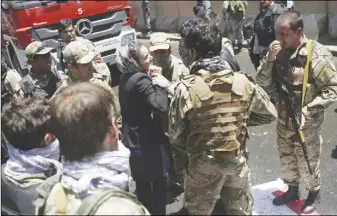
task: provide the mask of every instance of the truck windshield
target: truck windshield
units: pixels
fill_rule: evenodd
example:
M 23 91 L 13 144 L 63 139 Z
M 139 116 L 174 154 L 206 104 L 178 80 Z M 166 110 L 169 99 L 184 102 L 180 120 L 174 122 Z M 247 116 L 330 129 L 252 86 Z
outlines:
M 44 6 L 53 3 L 61 3 L 69 1 L 67 0 L 35 0 L 31 1 L 21 0 L 20 1 L 14 0 L 15 1 L 11 0 L 10 1 L 6 1 L 11 5 L 12 8 L 16 10 L 25 9 L 29 9 L 31 8 Z

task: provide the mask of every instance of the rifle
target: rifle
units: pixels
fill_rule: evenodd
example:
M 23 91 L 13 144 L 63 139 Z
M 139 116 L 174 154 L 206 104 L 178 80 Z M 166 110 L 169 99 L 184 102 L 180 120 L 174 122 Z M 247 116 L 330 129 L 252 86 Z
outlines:
M 63 48 L 62 44 L 62 40 L 60 38 L 58 41 L 57 56 L 59 60 L 59 64 L 57 68 L 57 70 L 61 70 L 61 71 L 65 72 L 65 68 L 66 70 L 65 65 L 63 59 L 62 48 Z
M 298 117 L 296 116 L 296 112 L 287 87 L 283 80 L 283 77 L 281 71 L 280 65 L 281 64 L 278 63 L 274 64 L 276 68 L 275 68 L 279 77 L 280 85 L 281 89 L 280 93 L 283 94 L 283 99 L 287 107 L 287 111 L 289 115 L 289 116 L 292 120 L 292 125 L 294 126 L 302 148 L 304 155 L 309 171 L 311 175 L 313 174 L 312 169 L 309 162 L 308 155 L 303 132 L 300 128 L 300 123 Z M 305 73 L 304 78 L 302 92 L 302 106 L 303 106 L 305 90 L 306 90 L 307 75 L 309 62 L 310 62 L 311 56 L 311 41 L 306 43 L 310 43 L 307 47 L 309 47 L 308 52 L 307 61 L 305 69 Z

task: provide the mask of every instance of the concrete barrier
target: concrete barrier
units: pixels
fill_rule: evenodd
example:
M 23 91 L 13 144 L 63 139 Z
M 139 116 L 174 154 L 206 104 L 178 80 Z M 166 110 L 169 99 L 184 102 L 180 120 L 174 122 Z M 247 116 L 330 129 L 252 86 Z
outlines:
M 153 1 L 149 0 L 149 5 L 151 17 L 151 26 L 154 31 L 162 31 L 174 33 L 178 31 L 180 25 L 185 21 L 194 18 L 193 7 L 196 3 L 195 1 Z M 311 36 L 316 32 L 318 26 L 319 36 L 328 31 L 328 18 L 327 13 L 336 14 L 335 7 L 336 3 L 331 3 L 326 1 L 295 1 L 295 9 L 302 13 L 302 16 L 309 21 L 305 21 L 305 32 L 309 32 Z M 140 1 L 129 1 L 129 3 L 133 8 L 134 15 L 136 19 L 134 26 L 137 31 L 141 31 L 145 29 L 142 10 Z M 259 1 L 248 1 L 247 20 L 254 18 L 257 14 L 259 9 Z M 213 10 L 220 15 L 222 6 L 222 1 L 212 1 Z M 225 23 L 221 20 L 220 26 L 223 31 L 225 27 Z M 337 31 L 335 25 L 332 25 L 332 31 Z M 326 5 L 329 3 L 329 6 Z
M 178 23 L 179 17 L 165 16 L 158 16 L 155 22 L 155 26 L 154 26 L 156 31 L 162 31 L 174 33 L 178 31 L 178 27 L 179 27 Z

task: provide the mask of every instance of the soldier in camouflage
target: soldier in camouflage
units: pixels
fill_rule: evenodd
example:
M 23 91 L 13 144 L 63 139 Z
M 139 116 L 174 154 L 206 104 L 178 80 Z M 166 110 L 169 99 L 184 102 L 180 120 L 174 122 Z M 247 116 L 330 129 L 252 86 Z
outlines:
M 187 67 L 183 64 L 182 60 L 171 54 L 171 44 L 170 39 L 166 33 L 162 32 L 158 32 L 153 34 L 150 39 L 150 47 L 149 49 L 152 56 L 153 65 L 161 67 L 163 75 L 171 82 L 175 82 L 179 81 L 182 77 L 188 75 L 189 71 Z
M 73 41 L 68 44 L 65 48 L 62 53 L 63 55 L 64 61 L 69 72 L 67 78 L 62 81 L 59 88 L 55 93 L 53 99 L 57 93 L 63 88 L 77 82 L 82 82 L 89 81 L 93 83 L 96 83 L 102 86 L 111 92 L 117 102 L 118 108 L 120 111 L 118 101 L 111 87 L 104 81 L 104 77 L 98 73 L 94 73 L 93 60 L 96 54 L 86 45 L 88 44 L 81 41 Z
M 89 40 L 76 36 L 76 32 L 73 25 L 71 20 L 69 19 L 64 19 L 60 21 L 58 29 L 60 36 L 60 38 L 67 44 L 62 48 L 62 52 L 65 49 L 66 45 L 73 41 L 81 41 L 87 45 L 91 51 L 95 53 L 96 54 L 93 60 L 93 62 L 94 72 L 100 74 L 104 81 L 105 82 L 109 85 L 111 85 L 111 76 L 110 71 L 107 65 L 101 57 L 102 56 L 98 53 L 96 51 L 94 44 Z M 64 57 L 63 57 L 61 53 L 61 61 L 62 61 Z M 63 64 L 63 62 L 60 63 Z
M 276 27 L 277 39 L 271 43 L 268 53 L 259 69 L 256 79 L 259 84 L 269 92 L 272 92 L 278 109 L 277 140 L 283 177 L 284 182 L 290 186 L 287 192 L 273 200 L 273 204 L 278 205 L 283 205 L 290 201 L 299 199 L 299 189 L 300 177 L 304 179 L 305 186 L 309 192 L 308 196 L 302 208 L 302 213 L 307 213 L 313 211 L 320 202 L 320 181 L 319 158 L 322 145 L 321 128 L 324 118 L 324 109 L 337 100 L 337 74 L 332 54 L 326 47 L 315 41 L 312 42 L 312 58 L 307 60 L 307 55 L 310 50 L 307 50 L 307 39 L 303 32 L 303 20 L 299 12 L 293 11 L 287 11 L 278 18 Z M 288 106 L 282 97 L 282 92 L 279 87 L 279 77 L 276 70 L 278 65 L 283 69 L 279 71 L 291 95 L 291 99 L 295 105 L 295 109 L 297 116 L 301 122 L 301 128 L 304 134 L 310 165 L 313 171 L 313 175 L 310 175 L 299 140 L 297 136 L 286 108 Z M 307 61 L 310 61 L 308 73 L 308 81 L 302 108 L 302 88 L 304 77 L 304 69 Z
M 188 161 L 187 174 L 185 182 L 185 197 L 184 206 L 188 211 L 189 215 L 210 215 L 217 200 L 221 198 L 228 215 L 248 215 L 252 213 L 253 200 L 251 186 L 250 171 L 244 156 L 244 148 L 247 132 L 247 125 L 252 124 L 258 125 L 269 123 L 277 118 L 277 112 L 264 90 L 256 84 L 247 74 L 238 72 L 234 73 L 228 63 L 220 57 L 221 45 L 221 30 L 206 21 L 197 22 L 191 21 L 192 25 L 186 25 L 184 44 L 190 50 L 194 61 L 191 66 L 191 75 L 185 77 L 178 84 L 163 87 L 172 97 L 169 114 L 169 133 L 173 146 L 188 155 Z M 154 79 L 161 76 L 154 76 Z M 254 117 L 250 119 L 252 113 Z
M 171 44 L 170 39 L 166 33 L 162 32 L 158 32 L 153 34 L 150 39 L 150 46 L 149 50 L 153 58 L 152 60 L 153 62 L 150 68 L 150 73 L 152 72 L 151 68 L 156 68 L 152 66 L 160 67 L 162 75 L 166 78 L 167 85 L 178 82 L 185 76 L 189 74 L 189 70 L 183 63 L 180 59 L 175 56 L 171 54 Z M 168 183 L 169 189 L 176 190 L 174 191 L 180 192 L 183 186 L 184 172 L 177 172 L 175 163 L 179 163 L 181 156 L 175 149 L 171 149 L 169 142 L 168 135 L 168 113 L 161 116 L 164 134 L 167 136 L 165 140 L 167 141 L 163 146 L 166 158 L 168 169 Z
M 248 5 L 247 1 L 229 1 L 227 0 L 223 2 L 222 9 L 223 17 L 226 23 L 227 33 L 228 31 L 228 36 L 233 46 L 235 46 L 237 40 L 238 52 L 240 52 L 242 48 L 243 36 L 243 26 L 247 9 Z
M 25 54 L 27 59 L 27 63 L 31 65 L 31 67 L 27 75 L 22 78 L 19 83 L 20 87 L 19 91 L 16 90 L 17 86 L 16 82 L 19 78 L 11 79 L 16 81 L 12 83 L 13 92 L 16 98 L 24 98 L 34 96 L 40 97 L 48 99 L 51 98 L 59 86 L 59 85 L 65 77 L 62 71 L 52 71 L 51 64 L 52 62 L 50 53 L 53 48 L 48 47 L 43 43 L 39 41 L 34 41 L 27 46 L 25 50 Z

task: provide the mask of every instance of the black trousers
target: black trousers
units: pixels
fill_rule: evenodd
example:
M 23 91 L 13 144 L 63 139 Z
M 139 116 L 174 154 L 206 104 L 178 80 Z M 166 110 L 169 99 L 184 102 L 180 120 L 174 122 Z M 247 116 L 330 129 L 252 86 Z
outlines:
M 135 180 L 136 184 L 136 191 L 138 200 L 148 209 L 151 215 L 166 215 L 167 192 L 166 185 L 166 178 L 162 177 L 164 178 L 157 179 L 159 180 L 151 181 Z

